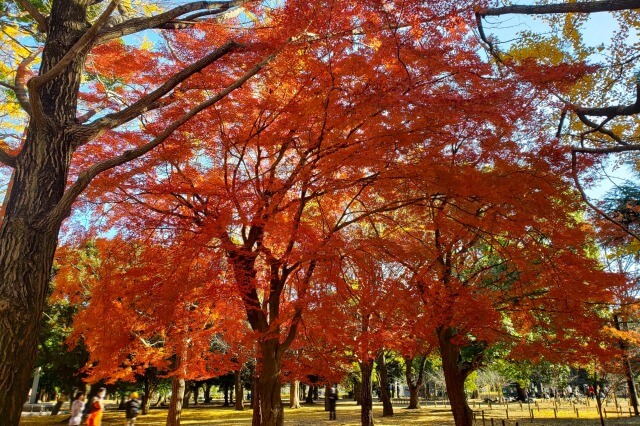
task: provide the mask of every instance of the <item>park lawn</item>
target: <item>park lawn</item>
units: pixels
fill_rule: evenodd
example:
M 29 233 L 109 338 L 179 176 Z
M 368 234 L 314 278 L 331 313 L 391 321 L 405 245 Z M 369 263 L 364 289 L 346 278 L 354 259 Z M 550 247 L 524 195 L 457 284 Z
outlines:
M 360 408 L 351 402 L 343 402 L 338 405 L 337 412 L 338 421 L 330 421 L 321 403 L 296 410 L 285 409 L 285 424 L 293 426 L 329 425 L 360 426 Z M 418 410 L 407 410 L 399 406 L 394 406 L 395 415 L 390 418 L 381 418 L 382 409 L 380 404 L 374 404 L 374 414 L 376 425 L 386 426 L 407 425 L 432 425 L 453 426 L 453 420 L 450 411 L 443 407 L 431 407 Z M 251 410 L 236 411 L 231 407 L 201 407 L 183 410 L 181 425 L 205 425 L 238 426 L 251 424 Z M 517 420 L 519 426 L 533 425 L 538 426 L 597 426 L 599 422 L 592 412 L 584 412 L 580 419 L 563 417 L 555 420 L 552 410 L 543 409 L 536 413 L 536 420 L 525 419 L 525 414 L 512 409 L 511 416 L 506 425 L 515 426 Z M 20 425 L 65 425 L 70 415 L 59 415 L 57 416 L 23 417 Z M 166 421 L 167 409 L 154 409 L 147 415 L 137 417 L 136 426 L 153 425 L 163 425 Z M 124 421 L 124 411 L 107 411 L 103 419 L 103 425 L 122 425 Z M 640 418 L 608 418 L 605 426 L 640 425 Z M 501 426 L 505 416 L 501 410 L 485 410 L 486 426 L 492 425 L 489 418 L 494 417 L 494 426 Z M 482 425 L 482 420 L 478 417 L 477 425 Z

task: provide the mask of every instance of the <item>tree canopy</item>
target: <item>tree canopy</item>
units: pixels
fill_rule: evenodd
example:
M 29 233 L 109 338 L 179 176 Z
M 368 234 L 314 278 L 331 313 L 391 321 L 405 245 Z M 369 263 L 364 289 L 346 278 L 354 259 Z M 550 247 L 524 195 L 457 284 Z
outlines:
M 637 100 L 630 94 L 634 50 L 624 43 L 635 22 L 634 2 L 593 2 L 494 7 L 486 2 L 467 1 L 171 2 L 166 8 L 138 1 L 0 1 L 3 67 L 0 71 L 4 125 L 0 146 L 4 196 L 0 236 L 0 416 L 17 425 L 25 386 L 34 363 L 38 330 L 55 257 L 57 301 L 78 306 L 71 340 L 85 345 L 90 357 L 83 371 L 95 380 L 131 380 L 151 369 L 173 379 L 174 402 L 166 424 L 179 424 L 179 397 L 186 379 L 205 379 L 240 371 L 245 361 L 256 358 L 254 423 L 279 426 L 284 422 L 280 388 L 284 378 L 316 377 L 322 384 L 341 379 L 344 364 L 358 362 L 366 388 L 376 359 L 391 349 L 412 362 L 437 347 L 457 425 L 468 426 L 472 417 L 464 396 L 464 381 L 496 350 L 506 357 L 553 361 L 569 353 L 575 363 L 611 358 L 625 351 L 623 330 L 613 331 L 611 313 L 623 304 L 635 304 L 633 281 L 620 272 L 606 271 L 598 256 L 599 231 L 611 228 L 585 213 L 585 200 L 629 235 L 635 232 L 636 191 L 621 189 L 601 207 L 589 201 L 582 184 L 598 167 L 593 155 L 635 151 Z M 526 33 L 504 50 L 487 34 L 484 23 L 491 15 L 548 14 L 553 36 Z M 595 51 L 579 32 L 584 14 L 622 10 L 606 64 L 593 63 Z M 364 403 L 363 425 L 373 422 Z M 629 104 L 614 105 L 620 94 Z

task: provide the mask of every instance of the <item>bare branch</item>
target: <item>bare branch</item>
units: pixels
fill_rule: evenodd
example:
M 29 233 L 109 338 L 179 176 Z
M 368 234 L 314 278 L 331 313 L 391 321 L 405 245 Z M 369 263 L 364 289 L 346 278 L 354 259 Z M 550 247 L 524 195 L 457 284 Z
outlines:
M 604 126 L 607 122 L 611 120 L 611 117 L 599 124 L 594 122 L 590 120 L 583 114 L 577 113 L 578 118 L 586 125 L 592 129 L 592 130 L 586 133 L 591 133 L 595 132 L 603 134 L 608 136 L 615 141 L 622 145 L 627 145 L 620 137 L 610 130 L 605 128 Z
M 619 105 L 604 107 L 595 107 L 591 108 L 587 107 L 576 107 L 575 110 L 576 113 L 588 116 L 602 116 L 607 117 L 624 116 L 628 116 L 640 113 L 640 105 L 637 101 L 636 103 L 629 105 Z
M 80 146 L 99 136 L 107 130 L 117 127 L 137 117 L 141 114 L 151 109 L 156 102 L 182 82 L 193 75 L 240 46 L 233 41 L 229 41 L 219 48 L 177 73 L 159 87 L 123 110 L 106 116 L 84 126 L 80 132 L 78 139 L 74 143 L 76 147 Z
M 42 49 L 37 49 L 20 62 L 18 66 L 14 80 L 14 92 L 19 103 L 24 110 L 30 115 L 32 110 L 28 94 L 23 82 L 27 72 L 27 68 L 37 57 L 40 53 Z
M 142 31 L 155 28 L 161 29 L 168 25 L 169 30 L 175 28 L 171 22 L 186 14 L 197 12 L 212 11 L 208 14 L 216 14 L 225 12 L 231 8 L 236 7 L 248 2 L 250 0 L 233 0 L 229 1 L 206 1 L 194 2 L 179 6 L 166 12 L 150 17 L 134 18 L 113 26 L 100 32 L 96 39 L 96 44 L 102 44 L 111 40 Z
M 577 147 L 572 148 L 572 151 L 579 153 L 602 154 L 606 154 L 626 152 L 633 151 L 640 151 L 640 145 L 636 144 L 628 144 L 626 145 L 618 145 L 610 147 L 599 148 Z
M 37 23 L 37 27 L 40 32 L 46 33 L 48 30 L 47 18 L 43 15 L 40 12 L 29 0 L 16 0 L 16 3 L 26 11 Z
M 576 2 L 567 2 L 550 4 L 530 5 L 513 5 L 500 7 L 481 9 L 477 13 L 483 17 L 488 16 L 498 16 L 508 14 L 525 14 L 529 15 L 544 14 L 591 13 L 638 9 L 640 8 L 640 0 L 604 0 L 600 1 Z
M 572 148 L 572 176 L 575 184 L 582 198 L 586 204 L 598 214 L 621 229 L 623 231 L 637 240 L 640 241 L 640 236 L 633 232 L 627 227 L 606 213 L 591 202 L 588 198 L 579 180 L 577 169 L 577 158 L 578 148 Z M 618 147 L 621 148 L 625 148 L 628 150 L 629 146 Z
M 499 53 L 494 45 L 487 37 L 484 31 L 484 28 L 482 22 L 482 16 L 480 13 L 476 13 L 476 23 L 481 40 L 488 46 L 489 52 L 500 64 L 502 62 Z
M 640 0 L 602 0 L 598 1 L 569 2 L 533 5 L 512 5 L 499 7 L 476 9 L 476 16 L 477 25 L 481 40 L 488 45 L 491 54 L 499 60 L 496 50 L 490 40 L 486 37 L 482 24 L 482 18 L 488 16 L 498 16 L 508 14 L 522 14 L 533 15 L 542 14 L 593 13 L 640 9 Z M 640 113 L 640 81 L 636 81 L 636 99 L 633 104 L 625 105 L 616 105 L 600 107 L 587 107 L 577 106 L 565 101 L 566 106 L 562 116 L 556 136 L 559 137 L 567 110 L 574 112 L 583 123 L 592 129 L 592 132 L 597 132 L 608 136 L 619 144 L 626 144 L 621 138 L 610 130 L 605 128 L 604 124 L 614 117 L 635 115 Z M 588 119 L 589 116 L 606 117 L 607 119 L 601 125 Z M 627 151 L 627 149 L 621 149 L 613 152 L 620 152 Z M 600 152 L 596 150 L 591 152 Z
M 69 214 L 71 206 L 76 199 L 87 187 L 94 178 L 101 173 L 143 156 L 171 136 L 173 132 L 199 113 L 212 106 L 242 85 L 270 62 L 276 56 L 272 54 L 267 57 L 248 71 L 229 86 L 211 98 L 197 105 L 171 124 L 165 130 L 152 140 L 135 149 L 128 150 L 119 155 L 95 164 L 80 174 L 76 181 L 69 187 L 61 199 L 49 215 L 40 222 L 38 226 L 47 227 L 59 223 Z
M 4 87 L 11 90 L 15 92 L 17 91 L 17 88 L 13 85 L 0 81 L 0 86 Z

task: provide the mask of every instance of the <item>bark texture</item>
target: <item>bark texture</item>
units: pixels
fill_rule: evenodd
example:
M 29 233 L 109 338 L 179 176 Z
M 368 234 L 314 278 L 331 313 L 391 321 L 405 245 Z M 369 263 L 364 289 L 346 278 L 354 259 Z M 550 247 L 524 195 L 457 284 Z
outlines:
M 372 382 L 373 360 L 372 359 L 360 363 L 361 374 L 362 378 L 362 391 L 361 420 L 361 426 L 373 426 L 374 422 L 372 408 Z
M 629 394 L 629 403 L 633 408 L 635 417 L 640 415 L 638 404 L 637 390 L 635 384 L 634 376 L 629 358 L 629 351 L 628 344 L 622 339 L 620 339 L 619 346 L 622 352 L 622 361 Z M 628 331 L 628 324 L 621 321 L 619 315 L 614 315 L 614 324 L 616 329 L 621 330 Z
M 384 351 L 380 351 L 377 360 L 377 370 L 379 379 L 380 395 L 383 405 L 383 417 L 389 417 L 394 415 L 393 408 L 389 391 L 389 386 L 388 373 L 386 363 L 386 359 Z
M 281 396 L 281 360 L 278 351 L 279 344 L 277 340 L 264 340 L 261 345 L 262 352 L 261 369 L 258 381 L 258 392 L 260 400 L 259 403 L 261 415 L 261 426 L 282 426 L 284 423 L 284 411 Z
M 146 415 L 149 413 L 151 402 L 152 394 L 157 390 L 158 380 L 152 380 L 145 376 L 144 381 L 144 393 L 142 399 L 142 414 Z
M 417 376 L 414 381 L 413 367 L 414 357 L 404 356 L 405 366 L 405 376 L 410 394 L 410 400 L 408 409 L 420 409 L 419 396 L 419 389 L 424 383 L 424 373 L 426 362 L 426 356 L 422 356 L 419 362 Z
M 244 410 L 244 392 L 241 379 L 241 371 L 237 369 L 234 373 L 235 400 L 235 409 L 239 411 Z
M 37 90 L 41 101 L 29 124 L 23 149 L 15 161 L 11 192 L 7 200 L 0 230 L 0 418 L 3 425 L 18 425 L 36 355 L 38 330 L 43 310 L 60 223 L 43 223 L 41 219 L 45 219 L 61 198 L 64 191 L 72 152 L 71 143 L 73 137 L 70 128 L 76 116 L 77 96 L 85 52 L 73 59 L 64 72 Z M 41 75 L 51 69 L 76 42 L 87 28 L 85 2 L 77 0 L 53 1 L 49 26 L 49 34 L 42 55 Z
M 105 2 L 104 13 L 92 24 L 87 21 L 87 7 L 101 2 L 89 0 L 52 0 L 48 19 L 38 13 L 35 6 L 27 9 L 46 33 L 39 74 L 27 82 L 28 93 L 21 89 L 15 92 L 21 106 L 31 115 L 21 150 L 15 157 L 0 149 L 0 160 L 12 167 L 13 171 L 0 213 L 0 425 L 18 425 L 36 355 L 37 338 L 60 227 L 75 200 L 97 174 L 137 158 L 160 144 L 182 124 L 204 109 L 212 105 L 240 86 L 265 64 L 259 65 L 222 91 L 167 127 L 161 134 L 150 142 L 94 165 L 80 174 L 78 180 L 65 191 L 71 158 L 75 149 L 106 131 L 130 121 L 149 109 L 153 104 L 187 78 L 236 48 L 236 44 L 232 42 L 180 71 L 159 88 L 118 113 L 109 114 L 90 125 L 83 125 L 77 117 L 77 99 L 87 52 L 96 44 L 150 28 L 161 28 L 171 20 L 197 9 L 210 9 L 215 6 L 209 2 L 195 2 L 151 18 L 133 19 L 100 32 L 118 2 Z M 31 3 L 23 0 L 23 6 Z
M 184 398 L 185 390 L 185 382 L 184 378 L 174 376 L 172 380 L 172 393 L 170 401 L 169 411 L 167 417 L 166 426 L 180 426 L 181 412 Z
M 579 13 L 588 13 L 607 12 L 636 9 L 640 8 L 640 0 L 603 0 L 601 1 L 577 2 L 569 2 L 549 4 L 533 5 L 513 5 L 486 9 L 479 12 L 481 16 L 497 16 L 507 14 L 526 14 L 530 15 L 537 14 L 556 14 Z
M 464 383 L 467 377 L 473 370 L 465 367 L 461 365 L 461 354 L 460 347 L 452 343 L 453 331 L 449 328 L 438 328 L 438 334 L 442 364 L 448 396 L 450 401 L 455 423 L 456 426 L 473 426 L 473 415 L 472 411 L 468 405 L 464 388 Z
M 299 390 L 300 386 L 299 381 L 295 380 L 290 383 L 290 408 L 295 409 L 297 409 L 301 407 L 299 396 Z

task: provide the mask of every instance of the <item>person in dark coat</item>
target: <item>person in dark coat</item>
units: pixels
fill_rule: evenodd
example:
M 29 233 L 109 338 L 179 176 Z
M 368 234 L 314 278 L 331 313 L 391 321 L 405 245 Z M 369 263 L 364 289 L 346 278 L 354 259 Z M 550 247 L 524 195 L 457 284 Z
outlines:
M 338 397 L 337 391 L 335 387 L 331 387 L 329 392 L 328 394 L 329 416 L 329 420 L 336 420 L 336 405 Z
M 132 392 L 130 395 L 130 400 L 125 403 L 126 416 L 126 420 L 125 425 L 128 426 L 135 426 L 135 421 L 139 413 L 141 406 L 141 401 L 137 398 L 139 397 L 137 392 Z

